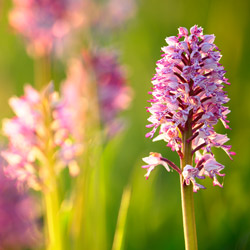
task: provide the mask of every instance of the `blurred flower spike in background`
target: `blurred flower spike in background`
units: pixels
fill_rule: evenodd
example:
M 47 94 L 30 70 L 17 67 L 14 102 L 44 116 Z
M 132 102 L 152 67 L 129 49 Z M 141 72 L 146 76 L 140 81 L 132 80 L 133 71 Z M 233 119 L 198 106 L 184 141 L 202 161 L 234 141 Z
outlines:
M 89 29 L 110 31 L 121 28 L 126 21 L 134 16 L 136 7 L 135 1 L 131 0 L 124 2 L 120 0 L 110 0 L 103 3 L 98 3 L 98 1 L 84 0 L 85 1 L 77 0 L 13 0 L 13 8 L 9 15 L 9 20 L 11 27 L 25 39 L 27 43 L 27 52 L 33 57 L 38 57 L 47 56 L 53 52 L 60 53 L 63 47 L 71 42 L 73 37 L 72 34 L 79 29 L 88 31 Z
M 127 84 L 124 68 L 119 63 L 115 52 L 113 51 L 102 49 L 94 51 L 88 50 L 83 50 L 81 58 L 76 58 L 69 63 L 69 66 L 67 78 L 62 85 L 62 95 L 64 99 L 66 116 L 68 115 L 67 119 L 72 125 L 71 131 L 75 136 L 76 140 L 82 140 L 83 137 L 82 132 L 86 122 L 88 110 L 89 108 L 89 112 L 97 112 L 96 116 L 100 116 L 102 126 L 108 136 L 113 136 L 124 127 L 125 121 L 119 118 L 119 113 L 128 108 L 132 97 L 132 90 Z M 95 94 L 97 97 L 97 110 L 94 109 L 95 105 L 93 103 Z M 89 89 L 94 88 L 94 92 Z
M 60 44 L 67 35 L 69 35 L 72 28 L 75 28 L 86 23 L 86 17 L 83 11 L 83 7 L 87 8 L 89 1 L 71 0 L 55 0 L 51 1 L 49 0 L 13 0 L 14 6 L 9 15 L 10 25 L 27 40 L 27 50 L 31 56 L 42 56 L 47 55 Z
M 71 174 L 76 175 L 79 170 L 75 158 L 81 151 L 83 147 L 79 144 L 74 144 L 69 131 L 60 114 L 63 109 L 62 103 L 53 88 L 52 83 L 40 93 L 35 90 L 30 85 L 26 85 L 24 91 L 24 96 L 20 97 L 13 97 L 8 101 L 16 116 L 11 119 L 5 119 L 3 123 L 3 132 L 8 138 L 9 142 L 8 149 L 3 151 L 2 155 L 8 164 L 5 168 L 5 173 L 10 177 L 17 180 L 19 184 L 25 183 L 29 187 L 36 189 L 43 188 L 46 180 L 49 174 L 50 168 L 48 165 L 52 165 L 56 168 L 52 171 L 58 173 L 62 167 L 68 166 Z M 54 164 L 49 163 L 51 160 Z
M 225 176 L 219 172 L 224 169 L 224 166 L 217 162 L 211 150 L 212 147 L 222 148 L 230 157 L 236 153 L 230 151 L 231 146 L 224 144 L 230 139 L 225 135 L 216 133 L 214 127 L 220 119 L 226 129 L 229 129 L 227 116 L 230 111 L 225 105 L 229 100 L 225 91 L 223 83 L 229 84 L 228 79 L 224 78 L 225 71 L 223 66 L 219 63 L 221 56 L 220 51 L 214 43 L 215 35 L 203 35 L 203 29 L 195 25 L 190 30 L 190 36 L 187 29 L 183 27 L 179 28 L 179 32 L 178 36 L 167 37 L 166 41 L 169 45 L 162 48 L 163 53 L 162 58 L 157 63 L 156 73 L 152 81 L 153 87 L 150 93 L 154 97 L 150 100 L 151 107 L 146 108 L 151 115 L 148 120 L 151 124 L 146 126 L 154 129 L 145 136 L 152 138 L 159 128 L 159 134 L 152 141 L 163 140 L 167 142 L 167 146 L 178 153 L 181 160 L 187 154 L 184 150 L 184 144 L 191 144 L 191 151 L 187 153 L 194 156 L 195 166 L 187 165 L 177 171 L 183 175 L 184 182 L 187 186 L 192 182 L 194 192 L 204 187 L 196 182 L 196 178 L 201 179 L 207 176 L 213 179 L 213 184 L 222 187 L 216 176 Z M 152 155 L 143 159 L 150 165 L 143 166 L 148 170 L 146 178 L 156 165 L 168 163 L 161 157 L 153 157 Z

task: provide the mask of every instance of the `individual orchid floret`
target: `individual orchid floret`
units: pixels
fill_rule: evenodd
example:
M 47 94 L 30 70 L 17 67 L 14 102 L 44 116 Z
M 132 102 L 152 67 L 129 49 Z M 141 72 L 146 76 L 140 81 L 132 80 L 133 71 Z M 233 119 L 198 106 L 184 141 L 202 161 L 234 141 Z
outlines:
M 82 150 L 82 146 L 73 142 L 71 134 L 64 122 L 58 114 L 63 109 L 62 104 L 57 93 L 54 91 L 53 84 L 50 84 L 45 90 L 40 93 L 27 84 L 24 90 L 24 96 L 20 97 L 12 97 L 9 102 L 16 116 L 11 119 L 5 119 L 3 123 L 3 133 L 8 137 L 9 143 L 8 149 L 4 150 L 1 154 L 7 163 L 5 170 L 6 174 L 13 179 L 16 179 L 20 184 L 24 183 L 35 189 L 39 189 L 43 187 L 48 174 L 48 165 L 53 164 L 55 174 L 63 167 L 68 166 L 72 174 L 76 173 L 76 158 Z
M 147 180 L 152 170 L 158 165 L 163 165 L 168 172 L 170 171 L 170 169 L 167 163 L 163 160 L 162 159 L 162 155 L 158 153 L 154 153 L 152 152 L 151 151 L 150 156 L 142 158 L 144 159 L 142 160 L 148 164 L 149 165 L 145 165 L 142 167 L 147 169 L 147 174 L 146 172 L 145 176 Z
M 168 172 L 170 171 L 170 167 L 172 168 L 180 174 L 181 174 L 181 170 L 171 161 L 163 157 L 162 156 L 161 154 L 153 152 L 151 152 L 149 156 L 143 158 L 143 161 L 147 163 L 148 165 L 141 166 L 147 169 L 147 173 L 145 175 L 146 179 L 148 179 L 151 172 L 157 165 L 163 165 Z
M 72 60 L 69 66 L 68 76 L 66 80 L 62 85 L 62 94 L 66 108 L 61 116 L 64 116 L 66 120 L 70 121 L 69 127 L 73 125 L 73 129 L 72 133 L 80 140 L 83 140 L 84 135 L 83 130 L 87 123 L 87 115 L 89 121 L 91 116 L 98 116 L 102 125 L 106 131 L 107 135 L 113 135 L 121 129 L 124 123 L 125 122 L 118 118 L 120 112 L 127 109 L 131 100 L 131 90 L 127 83 L 124 72 L 118 62 L 115 54 L 111 51 L 100 50 L 95 52 L 91 51 L 84 51 L 81 58 Z
M 228 103 L 229 99 L 225 90 L 225 84 L 229 84 L 228 80 L 225 76 L 226 71 L 223 66 L 219 62 L 222 56 L 218 48 L 214 43 L 215 35 L 204 35 L 202 28 L 196 25 L 190 28 L 190 34 L 185 27 L 179 27 L 179 35 L 167 37 L 166 41 L 168 45 L 162 48 L 163 53 L 161 59 L 157 61 L 156 72 L 152 80 L 152 91 L 149 93 L 153 96 L 149 101 L 152 105 L 146 109 L 150 114 L 148 127 L 152 130 L 146 134 L 146 137 L 151 137 L 153 141 L 164 140 L 171 149 L 177 152 L 182 163 L 181 172 L 184 179 L 183 184 L 189 185 L 192 181 L 195 193 L 201 187 L 194 179 L 207 176 L 213 179 L 214 185 L 223 186 L 217 181 L 216 175 L 223 176 L 220 172 L 224 167 L 213 158 L 212 147 L 221 148 L 232 160 L 232 155 L 236 155 L 231 150 L 231 146 L 226 144 L 229 140 L 227 136 L 216 132 L 214 127 L 220 120 L 225 128 L 229 130 L 228 120 L 227 116 L 230 112 L 229 108 L 224 104 Z M 195 162 L 199 162 L 202 158 L 203 163 L 198 167 L 193 167 Z M 185 157 L 189 160 L 184 165 L 182 161 Z
M 82 11 L 86 6 L 89 1 L 71 0 L 52 0 L 54 1 L 46 0 L 13 0 L 13 8 L 10 13 L 9 17 L 10 25 L 27 40 L 28 45 L 27 50 L 31 55 L 40 56 L 46 55 L 61 44 L 63 40 L 67 37 L 71 30 L 85 23 L 86 21 L 85 15 Z
M 202 157 L 202 159 L 198 162 L 197 166 L 199 163 L 200 175 L 209 176 L 212 180 L 213 178 L 213 184 L 222 187 L 223 185 L 218 182 L 216 175 L 223 176 L 225 176 L 225 174 L 222 174 L 219 172 L 225 168 L 222 164 L 218 163 L 212 155 L 207 154 Z
M 195 178 L 203 179 L 206 177 L 199 175 L 199 169 L 195 168 L 190 165 L 186 165 L 183 170 L 182 175 L 183 175 L 184 181 L 186 185 L 190 185 L 190 181 L 192 182 L 193 186 L 193 191 L 196 192 L 201 188 L 204 189 L 206 188 L 202 185 L 196 182 Z

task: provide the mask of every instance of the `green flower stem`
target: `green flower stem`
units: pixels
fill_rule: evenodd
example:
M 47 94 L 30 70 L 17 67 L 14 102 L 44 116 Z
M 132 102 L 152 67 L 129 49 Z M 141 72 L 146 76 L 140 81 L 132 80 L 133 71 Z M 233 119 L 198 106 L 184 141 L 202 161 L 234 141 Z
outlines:
M 56 180 L 51 176 L 49 180 L 49 185 L 50 185 L 49 189 L 43 192 L 45 204 L 46 212 L 46 222 L 47 242 L 47 250 L 62 250 L 61 237 L 60 226 L 59 211 L 58 196 L 56 184 L 55 182 Z
M 41 172 L 42 179 L 44 180 L 44 185 L 42 190 L 45 204 L 46 228 L 45 228 L 47 239 L 46 244 L 47 250 L 63 250 L 61 232 L 60 221 L 60 216 L 59 209 L 60 211 L 59 198 L 58 191 L 57 178 L 55 170 L 55 149 L 53 143 L 53 133 L 51 128 L 52 120 L 52 112 L 48 98 L 47 94 L 45 90 L 42 106 L 45 124 L 44 128 L 45 130 L 44 138 L 40 138 L 44 141 L 44 155 L 46 159 L 42 165 Z
M 83 141 L 85 148 L 81 164 L 82 168 L 78 177 L 77 177 L 73 201 L 72 235 L 74 244 L 73 245 L 73 250 L 90 249 L 106 249 L 106 242 L 105 212 L 105 208 L 103 194 L 105 197 L 105 186 L 101 177 L 100 160 L 102 153 L 102 142 L 100 116 L 98 94 L 96 81 L 94 77 L 87 83 L 86 98 L 89 102 L 88 110 L 86 109 L 85 117 L 88 117 L 87 121 L 83 124 L 84 136 Z M 91 218 L 89 214 L 95 214 Z M 90 69 L 89 68 L 91 74 L 91 67 Z
M 87 160 L 85 159 L 80 163 L 84 162 L 84 166 L 81 170 L 80 176 L 78 176 L 75 185 L 75 191 L 73 199 L 73 206 L 72 211 L 73 215 L 72 217 L 71 226 L 73 242 L 73 250 L 87 249 L 87 244 L 86 235 L 87 231 L 86 222 L 87 218 L 88 192 L 87 192 L 89 184 L 89 178 L 90 174 L 87 167 Z M 84 156 L 86 155 L 85 153 Z
M 51 145 L 51 140 L 48 140 L 46 146 L 47 150 L 46 154 L 47 160 L 43 170 L 45 179 L 44 182 L 44 186 L 43 193 L 45 205 L 46 227 L 45 229 L 47 233 L 47 243 L 46 241 L 47 250 L 63 250 L 62 243 L 61 231 L 60 222 L 60 215 L 59 210 L 60 212 L 59 199 L 57 181 L 55 170 L 55 164 L 53 154 L 54 156 L 54 151 Z M 52 137 L 47 137 L 50 138 Z
M 185 242 L 185 249 L 188 250 L 196 250 L 198 249 L 197 242 L 196 229 L 195 218 L 194 205 L 193 192 L 193 188 L 192 184 L 188 185 L 188 186 L 184 184 L 183 180 L 183 176 L 182 175 L 180 176 L 181 192 L 182 207 L 183 221 L 184 234 Z M 192 142 L 189 142 L 186 140 L 192 136 L 192 134 L 191 119 L 189 119 L 186 125 L 186 129 L 183 133 L 183 146 L 182 150 L 183 154 L 183 158 L 181 160 L 181 164 L 182 172 L 186 165 L 191 165 L 192 167 Z
M 51 77 L 51 64 L 50 55 L 45 55 L 34 59 L 34 67 L 35 81 L 35 85 L 38 90 L 40 90 L 45 86 L 52 80 Z

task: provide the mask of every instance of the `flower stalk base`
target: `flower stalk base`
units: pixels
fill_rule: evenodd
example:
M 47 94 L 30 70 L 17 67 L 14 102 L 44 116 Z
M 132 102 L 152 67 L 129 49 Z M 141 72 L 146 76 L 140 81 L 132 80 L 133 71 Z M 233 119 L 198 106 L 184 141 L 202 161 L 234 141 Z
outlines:
M 46 244 L 47 246 L 47 250 L 62 250 L 61 239 L 60 225 L 60 221 L 58 211 L 59 213 L 58 198 L 57 189 L 53 187 L 53 190 L 49 190 L 48 192 L 44 192 L 44 197 L 46 212 L 46 223 L 47 237 L 48 243 Z
M 185 244 L 185 249 L 188 250 L 198 250 L 197 243 L 196 229 L 195 218 L 194 206 L 193 189 L 193 184 L 191 184 L 187 185 L 182 174 L 181 176 L 180 174 L 181 194 L 182 206 L 183 224 Z M 181 160 L 181 166 L 182 172 L 186 165 L 192 165 L 192 144 L 188 139 L 192 134 L 192 110 L 189 115 L 189 118 L 186 124 L 186 129 L 183 133 L 182 138 L 183 136 L 183 142 L 182 151 L 184 154 L 182 159 Z
M 194 204 L 193 193 L 193 189 L 192 185 L 187 186 L 183 184 L 182 175 L 181 177 L 181 193 L 182 205 L 183 225 L 184 231 L 185 245 L 185 249 L 188 250 L 196 250 L 198 249 L 197 245 L 196 226 L 195 221 Z

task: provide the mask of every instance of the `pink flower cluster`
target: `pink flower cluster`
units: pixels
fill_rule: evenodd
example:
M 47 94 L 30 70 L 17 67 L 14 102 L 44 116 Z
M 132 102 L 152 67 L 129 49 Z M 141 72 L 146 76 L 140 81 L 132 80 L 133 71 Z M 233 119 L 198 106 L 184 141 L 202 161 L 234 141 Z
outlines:
M 19 33 L 21 33 L 28 42 L 28 51 L 38 56 L 49 54 L 56 44 L 59 44 L 71 30 L 84 22 L 84 16 L 81 12 L 83 6 L 82 1 L 78 0 L 13 0 L 14 4 L 14 7 L 9 16 L 11 26 Z
M 110 30 L 112 31 L 113 30 L 122 27 L 124 23 L 130 19 L 135 15 L 136 9 L 136 1 L 134 0 L 129 0 L 125 1 L 121 0 L 109 0 L 105 2 L 105 3 L 99 10 L 99 11 L 96 23 L 99 28 L 106 32 Z
M 55 172 L 59 171 L 62 167 L 68 166 L 72 175 L 77 174 L 78 170 L 75 158 L 81 150 L 81 146 L 73 143 L 70 133 L 60 115 L 62 107 L 62 103 L 59 98 L 57 93 L 53 90 L 53 86 L 51 83 L 41 94 L 27 84 L 24 90 L 24 96 L 20 97 L 12 97 L 9 102 L 15 114 L 15 118 L 3 120 L 3 132 L 8 138 L 9 144 L 8 149 L 2 152 L 3 157 L 7 163 L 5 170 L 6 174 L 20 183 L 26 183 L 30 188 L 39 189 L 43 186 L 43 181 L 47 175 L 46 171 L 48 164 L 48 156 L 55 164 Z
M 120 0 L 109 0 L 104 3 L 101 3 L 97 1 L 87 0 L 82 1 L 80 0 L 13 0 L 13 8 L 10 13 L 9 18 L 9 22 L 16 32 L 20 33 L 27 41 L 27 50 L 30 55 L 36 57 L 48 55 L 53 51 L 60 52 L 65 46 L 73 41 L 72 31 L 79 28 L 83 29 L 87 27 L 91 29 L 99 28 L 101 31 L 105 30 L 107 36 L 107 31 L 111 31 L 115 28 L 121 27 L 123 23 L 133 16 L 135 12 L 135 0 L 129 0 L 125 2 Z
M 95 85 L 98 97 L 98 110 L 94 112 L 99 112 L 101 119 L 101 121 L 107 131 L 107 134 L 112 135 L 120 129 L 123 123 L 117 117 L 120 112 L 129 106 L 131 99 L 131 89 L 125 84 L 127 83 L 122 69 L 117 60 L 116 56 L 112 51 L 100 50 L 96 52 L 92 52 L 84 51 L 82 54 L 82 58 L 73 60 L 69 66 L 68 78 L 66 80 L 63 84 L 62 89 L 63 93 L 62 93 L 65 103 L 65 115 L 71 122 L 71 127 L 73 124 L 74 129 L 73 134 L 78 135 L 83 133 L 78 129 L 82 130 L 86 121 L 87 106 L 91 105 L 92 96 L 88 96 L 90 93 L 89 88 L 93 88 Z M 89 103 L 85 102 L 89 99 Z
M 39 230 L 39 226 L 37 222 L 39 218 L 39 211 L 35 205 L 35 200 L 25 192 L 18 192 L 15 181 L 8 179 L 4 176 L 3 169 L 2 159 L 0 159 L 0 226 L 0 249 L 24 249 L 28 248 L 37 247 L 41 245 L 41 236 Z
M 151 115 L 148 120 L 151 124 L 146 127 L 154 127 L 146 136 L 152 138 L 159 127 L 159 135 L 154 138 L 154 141 L 159 140 L 164 140 L 173 151 L 177 151 L 180 157 L 182 157 L 183 135 L 187 128 L 187 124 L 191 124 L 192 130 L 192 135 L 186 141 L 192 144 L 192 155 L 195 155 L 196 168 L 187 165 L 184 169 L 182 174 L 187 185 L 192 181 L 195 192 L 202 186 L 195 182 L 195 177 L 202 178 L 209 175 L 214 181 L 214 185 L 222 185 L 216 180 L 216 175 L 223 175 L 219 173 L 224 167 L 216 161 L 210 148 L 214 147 L 221 148 L 231 157 L 235 153 L 230 151 L 231 146 L 224 144 L 230 139 L 225 135 L 216 133 L 213 126 L 217 124 L 220 119 L 225 127 L 229 129 L 227 115 L 230 111 L 225 105 L 229 100 L 224 89 L 223 83 L 228 84 L 228 80 L 224 76 L 225 72 L 224 68 L 219 62 L 221 55 L 219 49 L 214 43 L 215 35 L 203 35 L 203 29 L 195 25 L 190 30 L 190 35 L 187 29 L 183 27 L 179 28 L 179 34 L 176 36 L 166 37 L 167 46 L 162 48 L 163 54 L 161 59 L 157 62 L 156 74 L 152 80 L 153 87 L 152 92 L 151 107 L 147 108 Z M 147 159 L 148 167 L 148 171 L 151 171 L 150 163 Z M 158 164 L 162 164 L 159 160 Z
M 120 111 L 127 109 L 130 103 L 131 99 L 131 89 L 125 84 L 127 83 L 125 77 L 124 72 L 121 66 L 119 65 L 117 57 L 114 52 L 102 50 L 101 52 L 100 50 L 95 53 L 91 59 L 96 78 L 101 109 L 102 109 L 101 114 L 102 118 L 105 123 L 111 124 Z

